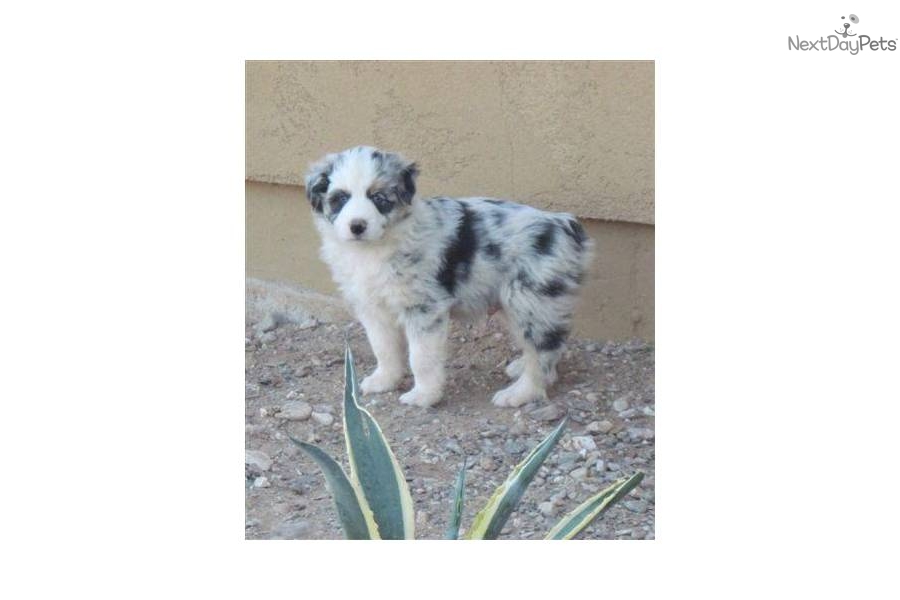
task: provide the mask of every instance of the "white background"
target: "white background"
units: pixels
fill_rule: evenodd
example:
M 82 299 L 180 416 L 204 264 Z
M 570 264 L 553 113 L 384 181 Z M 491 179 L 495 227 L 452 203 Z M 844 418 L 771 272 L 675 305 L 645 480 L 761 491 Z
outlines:
M 899 11 L 886 2 L 724 3 L 556 2 L 525 4 L 382 2 L 207 4 L 45 3 L 4 9 L 0 22 L 3 69 L 2 118 L 3 211 L 0 226 L 4 278 L 3 449 L 4 580 L 13 597 L 304 597 L 486 595 L 545 597 L 897 597 L 896 569 L 898 260 L 898 82 L 900 51 L 858 55 L 787 51 L 787 36 L 815 39 L 840 27 L 840 16 L 855 12 L 862 34 L 900 38 Z M 657 76 L 657 541 L 645 542 L 364 544 L 341 542 L 244 542 L 243 466 L 244 60 L 264 58 L 655 59 Z

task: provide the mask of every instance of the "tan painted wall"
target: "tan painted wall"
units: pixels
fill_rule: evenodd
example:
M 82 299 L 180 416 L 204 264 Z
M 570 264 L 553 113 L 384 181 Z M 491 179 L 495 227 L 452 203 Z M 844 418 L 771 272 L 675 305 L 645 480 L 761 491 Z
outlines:
M 324 154 L 364 143 L 403 153 L 420 163 L 419 191 L 423 195 L 485 195 L 508 198 L 541 207 L 572 212 L 582 217 L 642 223 L 654 223 L 654 62 L 586 61 L 558 62 L 246 62 L 246 179 L 262 182 L 300 184 L 307 164 Z
M 654 227 L 647 225 L 611 222 L 586 219 L 582 221 L 588 234 L 597 244 L 597 258 L 586 280 L 575 320 L 575 335 L 601 339 L 654 338 Z M 246 182 L 246 273 L 249 278 L 298 284 L 308 289 L 338 296 L 325 264 L 318 257 L 319 238 L 301 187 Z M 341 301 L 335 298 L 334 304 L 339 305 Z

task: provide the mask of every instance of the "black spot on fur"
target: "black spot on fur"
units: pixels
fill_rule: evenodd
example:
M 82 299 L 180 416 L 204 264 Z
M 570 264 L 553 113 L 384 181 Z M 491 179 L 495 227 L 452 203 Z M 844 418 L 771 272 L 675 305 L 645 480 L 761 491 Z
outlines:
M 458 284 L 468 280 L 477 244 L 475 229 L 476 215 L 464 203 L 459 203 L 462 213 L 457 228 L 456 234 L 444 251 L 442 266 L 436 276 L 437 280 L 449 294 L 453 295 Z
M 506 213 L 502 211 L 498 210 L 492 212 L 492 216 L 495 226 L 498 227 L 502 226 L 506 219 Z
M 486 256 L 494 260 L 498 260 L 502 258 L 502 251 L 499 245 L 495 243 L 490 243 L 485 246 L 483 250 Z
M 494 205 L 496 205 L 501 206 L 506 204 L 504 201 L 495 199 L 487 199 L 487 198 L 483 201 Z
M 556 227 L 554 223 L 546 223 L 540 233 L 536 237 L 533 244 L 534 249 L 540 254 L 549 254 L 553 247 L 555 239 L 555 233 Z
M 516 280 L 519 281 L 524 289 L 533 290 L 534 288 L 534 282 L 528 274 L 524 270 L 520 270 L 516 276 Z
M 562 229 L 575 243 L 578 248 L 581 249 L 587 239 L 587 237 L 581 224 L 571 218 Z
M 569 332 L 565 327 L 557 327 L 545 333 L 539 344 L 535 347 L 540 351 L 551 351 L 559 349 L 562 345 Z
M 402 256 L 410 265 L 414 265 L 418 263 L 422 260 L 422 255 L 419 253 L 405 253 Z
M 566 293 L 568 288 L 564 281 L 558 278 L 550 281 L 540 287 L 539 292 L 543 295 L 550 297 L 557 297 Z

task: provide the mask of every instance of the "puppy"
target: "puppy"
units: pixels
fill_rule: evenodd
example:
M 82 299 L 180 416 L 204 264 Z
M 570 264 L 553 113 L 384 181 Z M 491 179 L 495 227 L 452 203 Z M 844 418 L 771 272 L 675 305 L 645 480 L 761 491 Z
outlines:
M 413 388 L 399 397 L 402 403 L 426 407 L 441 401 L 445 377 L 444 367 L 450 316 L 471 317 L 501 311 L 523 355 L 510 363 L 505 371 L 515 382 L 492 397 L 496 406 L 515 407 L 546 396 L 546 387 L 555 381 L 557 364 L 569 331 L 576 296 L 590 260 L 592 244 L 573 215 L 547 212 L 511 202 L 487 198 L 445 198 L 415 199 L 417 166 L 397 154 L 363 146 L 328 155 L 311 166 L 305 180 L 307 194 L 322 241 L 321 254 L 343 294 L 365 329 L 378 366 L 360 385 L 365 394 L 395 390 L 405 374 L 404 338 L 408 344 L 410 365 L 414 378 Z

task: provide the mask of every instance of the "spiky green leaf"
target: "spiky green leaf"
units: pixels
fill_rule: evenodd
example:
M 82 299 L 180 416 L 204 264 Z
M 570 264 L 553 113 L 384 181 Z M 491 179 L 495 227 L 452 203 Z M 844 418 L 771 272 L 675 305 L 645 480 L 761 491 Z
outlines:
M 560 520 L 548 533 L 545 538 L 549 540 L 563 540 L 571 539 L 579 533 L 600 515 L 624 497 L 641 482 L 644 476 L 643 472 L 637 472 L 630 477 L 618 480 L 612 485 L 588 499 Z
M 326 483 L 333 497 L 340 522 L 347 539 L 378 539 L 378 532 L 373 523 L 369 525 L 359 501 L 358 495 L 351 482 L 338 463 L 330 456 L 317 446 L 300 441 L 291 436 L 291 440 L 315 461 L 325 476 Z
M 518 504 L 527 487 L 533 479 L 541 465 L 559 440 L 565 427 L 568 418 L 564 418 L 554 430 L 530 452 L 522 462 L 517 465 L 504 483 L 497 488 L 485 506 L 475 517 L 471 527 L 466 534 L 466 539 L 496 539 L 512 512 Z
M 351 480 L 362 492 L 365 504 L 370 508 L 382 539 L 414 539 L 413 503 L 404 475 L 379 426 L 372 416 L 358 404 L 359 393 L 352 353 L 348 346 L 345 353 L 345 386 L 343 418 L 346 444 L 351 468 Z
M 464 487 L 465 475 L 467 466 L 465 458 L 457 478 L 454 495 L 454 501 L 449 524 L 446 533 L 446 539 L 456 540 L 458 537 L 463 509 Z

